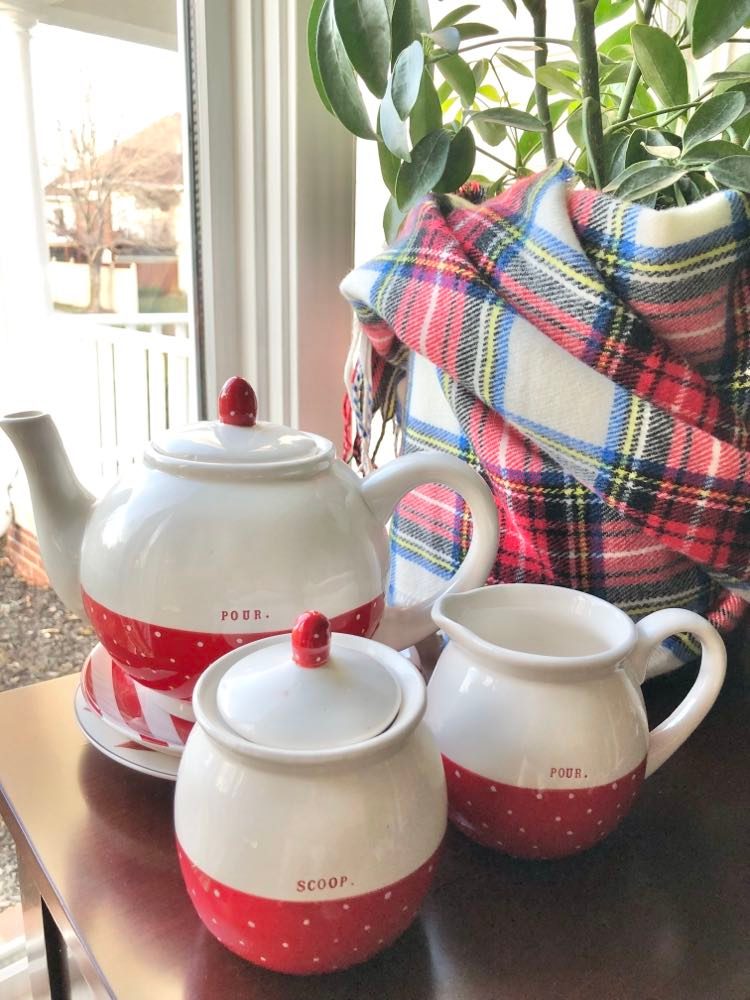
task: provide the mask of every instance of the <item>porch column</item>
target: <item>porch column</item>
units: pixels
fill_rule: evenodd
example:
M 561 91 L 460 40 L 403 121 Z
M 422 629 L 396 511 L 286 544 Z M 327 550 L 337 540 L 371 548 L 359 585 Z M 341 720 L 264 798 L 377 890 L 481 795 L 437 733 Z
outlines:
M 30 31 L 42 6 L 0 0 L 0 127 L 0 133 L 4 138 L 3 153 L 0 157 L 0 411 L 7 412 L 44 406 L 47 396 L 46 383 L 51 374 L 46 368 L 44 347 L 51 306 L 47 281 L 47 251 L 43 194 L 40 176 L 34 121 L 30 59 Z M 19 462 L 4 434 L 0 433 L 0 521 L 4 507 L 7 486 L 16 478 L 13 498 L 16 520 L 29 529 L 33 525 L 24 476 L 16 474 Z

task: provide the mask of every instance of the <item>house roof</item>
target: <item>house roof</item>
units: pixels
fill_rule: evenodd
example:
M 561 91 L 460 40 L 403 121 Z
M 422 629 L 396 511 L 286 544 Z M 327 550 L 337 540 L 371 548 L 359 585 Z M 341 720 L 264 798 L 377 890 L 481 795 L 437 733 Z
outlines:
M 123 187 L 160 188 L 174 188 L 182 186 L 182 140 L 180 114 L 176 113 L 160 119 L 101 154 L 97 159 L 101 170 L 105 172 L 113 168 L 123 176 Z M 85 180 L 84 170 L 74 170 L 60 175 L 44 187 L 46 195 L 65 194 L 76 179 Z

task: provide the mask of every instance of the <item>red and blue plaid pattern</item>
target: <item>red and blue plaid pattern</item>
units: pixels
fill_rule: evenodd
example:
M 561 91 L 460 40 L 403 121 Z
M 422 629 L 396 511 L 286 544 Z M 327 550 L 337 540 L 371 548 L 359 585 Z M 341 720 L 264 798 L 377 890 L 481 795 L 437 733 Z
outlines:
M 397 243 L 344 279 L 342 291 L 352 303 L 367 340 L 349 367 L 350 396 L 361 453 L 367 454 L 372 411 L 396 399 L 393 386 L 408 372 L 408 395 L 400 415 L 404 451 L 431 449 L 457 454 L 481 470 L 494 492 L 501 524 L 501 543 L 491 580 L 556 583 L 587 591 L 613 602 L 636 618 L 660 607 L 683 606 L 707 615 L 725 635 L 746 619 L 750 585 L 750 481 L 747 410 L 750 399 L 750 215 L 747 198 L 725 191 L 689 207 L 657 212 L 590 190 L 572 190 L 569 169 L 557 165 L 477 207 L 454 196 L 431 196 L 412 212 Z M 391 593 L 399 599 L 425 597 L 455 570 L 469 543 L 470 525 L 462 502 L 450 490 L 431 486 L 402 500 L 393 522 Z M 695 655 L 691 638 L 670 640 L 649 671 L 657 673 Z

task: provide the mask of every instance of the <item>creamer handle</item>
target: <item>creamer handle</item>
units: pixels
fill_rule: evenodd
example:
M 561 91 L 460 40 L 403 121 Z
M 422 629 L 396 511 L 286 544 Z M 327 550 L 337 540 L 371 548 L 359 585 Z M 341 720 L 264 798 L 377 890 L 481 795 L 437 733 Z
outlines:
M 361 487 L 364 499 L 377 518 L 386 524 L 401 496 L 418 487 L 430 483 L 437 483 L 457 491 L 467 503 L 472 517 L 472 539 L 466 556 L 455 574 L 442 589 L 428 600 L 409 606 L 396 605 L 388 606 L 373 638 L 397 649 L 404 649 L 423 639 L 437 629 L 431 618 L 431 609 L 438 596 L 448 592 L 473 589 L 484 584 L 496 558 L 498 541 L 498 514 L 490 489 L 478 473 L 457 457 L 435 453 L 419 453 L 402 457 L 387 464 L 364 480 Z
M 650 732 L 646 777 L 662 765 L 692 733 L 702 721 L 714 703 L 720 691 L 726 673 L 726 650 L 720 635 L 710 623 L 696 613 L 683 609 L 663 609 L 650 614 L 637 623 L 638 639 L 629 664 L 639 683 L 643 682 L 649 657 L 656 646 L 672 635 L 684 632 L 693 634 L 701 642 L 701 659 L 699 673 L 690 691 L 670 716 Z

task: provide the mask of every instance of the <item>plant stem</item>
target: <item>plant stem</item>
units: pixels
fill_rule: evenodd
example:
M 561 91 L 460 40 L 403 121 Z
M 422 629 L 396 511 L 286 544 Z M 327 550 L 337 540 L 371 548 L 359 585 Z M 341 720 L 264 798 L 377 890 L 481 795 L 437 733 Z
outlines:
M 675 112 L 679 113 L 701 104 L 711 92 L 712 88 L 694 101 L 679 105 L 647 112 L 631 117 L 623 121 L 614 123 L 606 128 L 603 132 L 607 135 L 620 128 L 637 122 L 645 119 Z
M 459 53 L 469 51 L 490 45 L 499 45 L 516 42 L 531 43 L 538 45 L 544 44 L 545 45 L 553 44 L 566 46 L 572 49 L 576 48 L 570 40 L 540 36 L 513 36 L 511 37 L 490 37 L 486 40 L 458 48 Z M 430 62 L 436 62 L 446 58 L 455 53 L 443 52 L 427 60 Z
M 476 148 L 478 152 L 493 160 L 504 167 L 515 175 L 517 173 L 517 169 L 505 161 L 489 151 L 482 147 L 478 146 Z
M 548 89 L 536 79 L 535 84 L 535 96 L 538 116 L 544 128 L 542 135 L 542 146 L 547 165 L 551 164 L 556 158 L 556 153 L 553 130 L 549 108 Z M 523 0 L 527 9 L 531 13 L 535 37 L 543 38 L 546 34 L 546 0 Z M 547 64 L 548 47 L 546 42 L 542 42 L 535 48 L 534 63 L 536 72 Z
M 637 62 L 634 59 L 625 85 L 616 118 L 616 122 L 624 121 L 628 116 L 635 94 L 638 83 L 641 77 L 641 72 Z M 648 25 L 656 2 L 656 0 L 645 0 L 643 7 L 643 23 Z
M 601 103 L 594 15 L 597 0 L 574 0 L 574 7 L 579 47 L 579 56 L 581 68 L 581 86 L 584 99 L 590 98 L 587 137 L 587 152 L 592 175 L 596 177 L 604 177 L 604 136 L 601 112 Z

